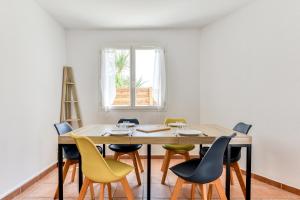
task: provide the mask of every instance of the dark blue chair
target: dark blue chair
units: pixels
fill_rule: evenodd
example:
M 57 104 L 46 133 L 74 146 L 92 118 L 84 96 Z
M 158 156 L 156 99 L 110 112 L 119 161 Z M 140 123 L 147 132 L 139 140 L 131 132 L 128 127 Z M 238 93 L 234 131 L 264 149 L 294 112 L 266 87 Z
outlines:
M 184 182 L 192 183 L 192 199 L 194 199 L 195 187 L 198 185 L 201 192 L 202 199 L 207 199 L 207 185 L 209 184 L 211 188 L 213 184 L 218 192 L 221 199 L 226 199 L 226 195 L 221 183 L 220 177 L 223 171 L 223 165 L 224 153 L 232 137 L 233 137 L 237 134 L 233 134 L 230 136 L 223 136 L 216 139 L 203 158 L 204 159 L 194 159 L 181 163 L 170 168 L 170 170 L 178 176 L 178 178 L 174 190 L 172 194 L 171 200 L 177 199 L 181 189 Z
M 243 192 L 244 196 L 246 196 L 246 189 L 245 184 L 238 161 L 240 160 L 241 156 L 241 147 L 231 147 L 230 163 L 232 171 L 234 170 L 238 179 L 240 185 Z M 240 122 L 234 126 L 233 130 L 247 135 L 252 126 L 252 125 L 241 122 Z M 206 147 L 203 147 L 200 152 L 202 156 L 204 156 L 208 150 L 210 148 Z M 227 151 L 225 151 L 223 163 L 225 166 L 227 159 Z M 233 173 L 231 173 L 231 184 L 234 184 Z
M 70 167 L 71 166 L 73 165 L 72 175 L 71 178 L 71 182 L 74 182 L 75 178 L 76 170 L 76 166 L 79 161 L 79 159 L 80 155 L 78 150 L 76 144 L 72 145 L 63 145 L 64 158 L 66 159 L 65 162 L 63 172 L 63 183 Z M 54 126 L 56 130 L 58 135 L 63 135 L 72 131 L 73 131 L 73 129 L 70 124 L 66 122 L 61 122 L 63 123 L 58 123 L 54 124 Z M 94 197 L 94 193 L 92 185 L 91 186 L 90 188 L 91 192 L 91 196 Z M 58 195 L 58 186 L 57 189 L 55 193 L 54 199 L 56 199 Z M 99 146 L 97 146 L 98 149 L 101 154 L 102 152 L 102 148 Z
M 139 167 L 142 174 L 143 170 L 144 171 L 140 156 L 139 155 L 138 150 L 143 146 L 140 144 L 110 144 L 109 147 L 109 149 L 115 152 L 114 157 L 114 159 L 118 160 L 119 159 L 121 155 L 125 155 L 125 154 L 129 155 L 133 162 L 135 169 L 136 176 L 138 184 L 139 185 L 141 185 L 141 181 L 139 171 Z M 118 123 L 128 122 L 136 124 L 134 125 L 139 125 L 139 123 L 138 119 L 134 118 L 130 119 L 125 119 L 123 118 L 118 121 Z

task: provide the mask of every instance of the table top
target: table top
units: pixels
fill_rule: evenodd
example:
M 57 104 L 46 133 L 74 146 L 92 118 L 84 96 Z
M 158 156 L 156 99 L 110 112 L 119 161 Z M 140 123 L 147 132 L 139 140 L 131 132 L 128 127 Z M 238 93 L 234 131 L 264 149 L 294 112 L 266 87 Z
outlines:
M 116 124 L 97 124 L 93 125 L 88 125 L 74 130 L 73 132 L 80 135 L 84 135 L 90 138 L 94 143 L 99 144 L 211 144 L 217 137 L 230 135 L 235 132 L 237 136 L 231 140 L 230 144 L 252 144 L 252 137 L 215 124 L 209 124 L 191 125 L 185 128 L 185 130 L 191 129 L 194 130 L 198 130 L 203 133 L 198 136 L 181 136 L 175 133 L 177 128 L 171 128 L 171 130 L 150 133 L 146 133 L 138 131 L 134 131 L 130 136 L 112 136 L 107 134 L 103 135 L 104 131 L 111 128 L 116 128 Z M 67 134 L 58 137 L 58 144 L 75 144 L 74 140 Z M 136 128 L 142 129 L 151 126 L 163 127 L 163 125 L 138 125 Z

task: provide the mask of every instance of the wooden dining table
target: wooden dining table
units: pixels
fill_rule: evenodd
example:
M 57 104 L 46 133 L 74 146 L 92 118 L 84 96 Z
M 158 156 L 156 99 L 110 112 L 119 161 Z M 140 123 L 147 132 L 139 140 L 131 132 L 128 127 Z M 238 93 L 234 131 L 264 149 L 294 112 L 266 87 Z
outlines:
M 230 200 L 230 163 L 231 147 L 235 146 L 246 148 L 246 200 L 250 200 L 251 196 L 251 161 L 252 141 L 252 137 L 215 124 L 207 124 L 191 125 L 184 128 L 185 133 L 191 130 L 197 130 L 202 132 L 197 136 L 181 136 L 178 132 L 178 128 L 172 128 L 169 130 L 147 133 L 141 131 L 137 131 L 137 129 L 143 129 L 148 130 L 163 127 L 163 125 L 139 125 L 132 129 L 132 133 L 126 136 L 113 136 L 104 133 L 108 130 L 117 127 L 113 124 L 96 124 L 82 127 L 73 131 L 73 133 L 89 137 L 95 144 L 147 144 L 147 200 L 151 200 L 151 144 L 198 144 L 201 149 L 203 144 L 212 144 L 217 137 L 224 136 L 228 136 L 234 133 L 238 133 L 231 141 L 227 147 L 226 176 L 225 188 L 227 199 Z M 63 146 L 68 145 L 75 144 L 74 140 L 67 134 L 58 136 L 58 175 L 59 195 L 59 199 L 63 200 Z M 81 188 L 83 178 L 81 166 L 81 159 L 79 159 L 79 192 Z M 105 156 L 105 152 L 103 152 L 103 156 Z

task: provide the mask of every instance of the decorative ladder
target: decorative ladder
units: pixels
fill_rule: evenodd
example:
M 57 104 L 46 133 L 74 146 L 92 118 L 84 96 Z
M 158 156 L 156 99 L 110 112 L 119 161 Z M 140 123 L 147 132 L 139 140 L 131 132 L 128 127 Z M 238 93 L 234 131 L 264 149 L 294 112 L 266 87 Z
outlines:
M 77 95 L 76 86 L 73 73 L 72 67 L 67 66 L 63 66 L 63 75 L 62 90 L 61 105 L 60 122 L 67 122 L 71 124 L 73 127 L 75 124 L 79 127 L 82 127 L 82 121 L 79 107 L 79 103 Z

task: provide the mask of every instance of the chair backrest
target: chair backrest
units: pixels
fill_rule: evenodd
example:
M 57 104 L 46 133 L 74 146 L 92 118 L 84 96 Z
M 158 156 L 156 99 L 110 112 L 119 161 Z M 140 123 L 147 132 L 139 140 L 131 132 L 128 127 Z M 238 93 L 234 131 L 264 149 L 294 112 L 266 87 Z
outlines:
M 230 136 L 222 136 L 215 140 L 214 142 L 197 167 L 194 172 L 193 172 L 189 178 L 192 182 L 193 181 L 200 183 L 207 183 L 215 180 L 221 176 L 223 169 L 223 161 L 224 153 L 231 139 L 231 138 L 235 137 L 235 133 Z
M 234 126 L 233 130 L 247 135 L 252 126 L 251 124 L 247 124 L 242 122 L 240 122 Z M 240 153 L 241 155 L 241 147 L 232 147 L 231 150 L 231 158 L 239 158 L 241 157 Z M 227 151 L 225 151 L 225 156 L 227 155 Z
M 167 125 L 171 123 L 181 122 L 182 123 L 187 123 L 187 121 L 183 118 L 166 118 L 164 122 L 165 125 Z
M 138 119 L 134 118 L 128 118 L 130 119 L 122 118 L 117 122 L 119 123 L 128 122 L 133 123 L 137 125 L 139 125 L 139 123 Z
M 252 126 L 251 124 L 247 124 L 242 122 L 240 122 L 234 126 L 233 130 L 241 133 L 248 134 L 248 133 Z
M 66 133 L 71 132 L 73 129 L 69 123 L 65 122 L 60 122 L 62 123 L 58 123 L 54 124 L 54 126 L 56 130 L 58 135 L 62 135 Z
M 95 145 L 88 137 L 84 136 L 79 136 L 75 134 L 71 134 L 71 136 L 75 141 L 80 153 L 82 161 L 82 168 L 83 174 L 91 180 L 97 181 L 105 183 L 106 182 L 111 182 L 116 176 L 108 165 L 103 157 L 99 152 Z

